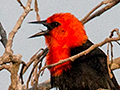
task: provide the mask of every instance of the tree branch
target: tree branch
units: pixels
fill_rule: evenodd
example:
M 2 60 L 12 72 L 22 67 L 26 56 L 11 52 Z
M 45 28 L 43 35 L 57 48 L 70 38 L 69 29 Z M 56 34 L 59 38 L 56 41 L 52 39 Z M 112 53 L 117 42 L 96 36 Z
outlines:
M 37 0 L 35 0 L 34 6 L 36 14 L 36 18 L 39 22 L 40 20 L 40 16 L 38 12 L 39 10 Z
M 0 57 L 0 67 L 1 71 L 3 69 L 7 69 L 11 74 L 11 85 L 9 86 L 9 90 L 21 90 L 22 88 L 22 84 L 20 82 L 18 78 L 19 78 L 18 75 L 19 67 L 22 62 L 23 64 L 23 61 L 21 59 L 22 56 L 20 54 L 16 55 L 13 55 L 13 52 L 11 48 L 12 48 L 13 38 L 14 40 L 15 35 L 21 26 L 22 23 L 24 19 L 31 10 L 30 8 L 32 0 L 28 0 L 27 3 L 27 4 L 24 11 L 20 17 L 19 18 L 16 24 L 11 32 L 9 33 L 7 42 L 6 46 L 5 51 L 2 57 Z M 10 64 L 5 66 L 6 63 L 8 63 Z
M 4 69 L 8 70 L 10 73 L 10 65 L 7 65 L 5 64 L 0 67 L 0 71 Z
M 17 0 L 20 5 L 24 10 L 25 8 L 25 7 L 20 0 Z
M 39 84 L 38 83 L 37 90 L 50 90 L 51 88 L 50 79 L 49 79 L 43 83 Z M 35 85 L 31 88 L 27 90 L 35 90 Z
M 120 57 L 114 59 L 112 65 L 110 60 L 109 63 L 110 65 L 111 63 L 111 69 L 114 70 L 115 70 L 120 68 Z
M 8 52 L 12 54 L 13 53 L 12 48 L 11 50 L 13 40 L 15 35 L 21 26 L 22 23 L 24 19 L 31 10 L 30 5 L 31 5 L 31 1 L 33 0 L 28 0 L 27 4 L 24 11 L 20 17 L 19 18 L 14 28 L 13 29 L 9 34 L 7 44 L 6 46 L 6 50 L 4 51 Z
M 120 2 L 120 0 L 105 0 L 99 4 L 98 6 L 95 7 L 95 8 L 93 8 L 93 10 L 90 11 L 87 16 L 84 17 L 81 21 L 84 24 L 91 20 L 92 19 L 96 17 L 99 16 L 108 10 L 111 9 L 113 6 L 117 5 Z M 103 4 L 107 4 L 105 7 L 99 10 L 93 14 L 92 14 L 96 9 L 103 5 Z M 91 13 L 92 15 L 90 15 Z M 108 4 L 107 3 L 108 3 Z

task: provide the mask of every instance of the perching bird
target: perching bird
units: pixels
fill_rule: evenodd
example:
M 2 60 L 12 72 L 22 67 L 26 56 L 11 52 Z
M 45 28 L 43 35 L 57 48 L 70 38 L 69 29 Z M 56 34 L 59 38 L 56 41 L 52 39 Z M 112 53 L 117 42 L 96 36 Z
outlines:
M 82 56 L 78 58 L 74 61 L 69 61 L 51 68 L 50 70 L 51 78 L 51 86 L 54 87 L 59 87 L 59 90 L 96 90 L 100 88 L 104 89 L 115 90 L 119 90 L 119 87 L 113 74 L 113 78 L 110 78 L 109 75 L 107 65 L 107 58 L 104 52 L 98 48 L 96 48 L 86 55 Z M 84 29 L 84 27 L 82 23 L 73 15 L 69 13 L 57 13 L 47 18 L 47 20 L 43 21 L 35 21 L 30 23 L 33 23 L 42 24 L 47 27 L 47 30 L 46 31 L 42 31 L 32 36 L 31 37 L 31 38 L 39 36 L 44 35 L 46 41 L 46 45 L 48 46 L 49 51 L 46 57 L 47 66 L 48 65 L 55 63 L 56 63 L 60 60 L 62 60 L 74 55 L 75 55 L 89 48 L 93 44 L 88 38 Z

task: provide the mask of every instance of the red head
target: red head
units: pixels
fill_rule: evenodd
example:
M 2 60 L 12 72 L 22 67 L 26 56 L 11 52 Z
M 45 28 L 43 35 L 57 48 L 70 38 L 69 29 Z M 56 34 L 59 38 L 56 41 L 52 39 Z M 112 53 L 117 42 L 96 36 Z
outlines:
M 47 23 L 49 23 L 58 22 L 55 24 L 59 23 L 59 25 L 51 30 L 49 33 L 50 34 L 45 36 L 47 45 L 50 47 L 51 47 L 55 46 L 56 47 L 55 43 L 51 43 L 55 40 L 57 44 L 57 47 L 58 46 L 67 47 L 75 47 L 83 44 L 83 42 L 84 44 L 87 38 L 84 28 L 82 24 L 76 17 L 69 13 L 57 13 L 59 14 L 55 14 L 50 17 L 47 19 Z M 52 40 L 49 39 L 53 38 L 52 39 Z
M 48 65 L 51 64 L 58 62 L 60 60 L 70 57 L 70 50 L 71 48 L 80 46 L 84 43 L 86 42 L 87 38 L 87 36 L 85 32 L 83 24 L 79 21 L 76 17 L 69 13 L 58 13 L 53 15 L 48 18 L 47 19 L 46 21 L 42 21 L 32 22 L 35 23 L 39 23 L 37 22 L 41 23 L 42 22 L 42 24 L 48 27 L 48 30 L 45 32 L 43 32 L 46 40 L 46 43 L 49 49 L 49 52 L 47 56 L 47 63 Z M 59 75 L 61 74 L 63 70 L 66 70 L 70 68 L 71 67 L 70 63 L 72 62 L 66 62 L 62 64 L 54 67 L 50 69 L 52 75 L 54 76 Z M 31 37 L 33 37 L 38 36 L 42 34 L 40 33 L 42 32 L 38 33 Z

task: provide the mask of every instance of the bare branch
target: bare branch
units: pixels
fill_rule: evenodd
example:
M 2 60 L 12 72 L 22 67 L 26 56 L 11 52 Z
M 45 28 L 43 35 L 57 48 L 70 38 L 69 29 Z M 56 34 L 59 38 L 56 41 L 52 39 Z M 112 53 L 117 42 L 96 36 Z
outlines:
M 48 79 L 48 80 L 40 84 L 38 84 L 37 89 L 38 90 L 50 90 L 51 88 L 50 79 Z M 35 90 L 35 86 L 31 87 L 33 88 L 27 89 L 30 90 Z
M 106 4 L 114 2 L 114 0 L 104 0 L 103 3 Z
M 33 0 L 28 0 L 26 7 L 26 8 L 23 13 L 19 18 L 15 26 L 11 32 L 9 33 L 8 40 L 6 46 L 6 50 L 5 51 L 10 53 L 11 55 L 13 53 L 12 48 L 11 50 L 13 39 L 15 35 L 21 26 L 22 23 L 27 14 L 31 11 L 30 4 L 31 6 L 31 1 Z
M 96 10 L 104 4 L 102 1 L 100 4 L 99 4 L 90 11 L 90 12 L 80 21 L 84 23 L 89 16 Z
M 112 65 L 110 60 L 109 63 L 110 64 L 111 64 L 111 67 L 112 70 L 115 70 L 120 68 L 120 57 L 116 58 L 112 61 L 115 63 L 112 63 Z
M 42 48 L 36 52 L 35 55 L 33 55 L 29 62 L 25 65 L 23 64 L 22 68 L 21 68 L 21 71 L 20 71 L 20 78 L 22 83 L 25 83 L 23 82 L 23 77 L 22 77 L 24 73 L 26 72 L 27 69 L 29 68 L 30 65 L 37 59 L 38 61 L 35 64 L 32 70 L 28 80 L 29 81 L 34 71 L 34 68 L 38 65 L 39 62 L 41 62 L 41 60 L 45 57 L 46 54 L 45 53 L 47 53 L 48 52 L 48 48 L 45 48 L 45 49 Z M 42 50 L 42 52 L 40 52 Z M 43 55 L 45 56 L 43 57 Z M 40 52 L 40 53 L 39 52 Z M 45 54 L 45 55 L 44 55 Z M 41 57 L 42 57 L 42 58 Z M 38 60 L 39 59 L 39 60 Z M 41 68 L 41 67 L 40 68 Z
M 42 63 L 42 61 L 46 55 L 48 50 L 47 48 L 42 52 L 40 53 L 44 53 L 42 55 L 36 63 L 33 68 L 27 81 L 27 87 L 28 89 L 28 85 L 32 75 L 35 68 L 41 60 Z M 39 56 L 39 55 L 38 54 L 38 56 Z
M 37 57 L 39 59 L 44 53 L 45 50 L 46 52 L 46 48 L 44 51 L 41 47 L 41 49 L 37 51 L 35 55 L 32 56 L 30 60 L 26 65 L 27 66 L 23 68 L 25 69 L 21 70 L 21 74 L 23 75 L 29 67 L 35 60 Z M 38 53 L 42 50 L 43 50 L 39 55 Z
M 25 66 L 27 67 L 26 63 L 23 61 L 22 62 L 22 66 L 20 74 L 21 83 L 23 84 L 24 83 L 22 75 L 22 72 Z
M 0 67 L 0 71 L 4 69 L 7 69 L 10 73 L 10 65 L 7 65 L 5 64 Z
M 0 63 L 1 67 L 0 65 L 1 70 L 4 69 L 8 69 L 6 70 L 10 71 L 11 75 L 11 85 L 9 86 L 9 90 L 21 90 L 22 88 L 22 86 L 18 78 L 18 73 L 20 64 L 23 63 L 24 63 L 21 59 L 22 56 L 20 54 L 16 55 L 13 55 L 13 52 L 11 48 L 12 46 L 13 40 L 15 35 L 19 29 L 23 21 L 26 16 L 31 10 L 30 8 L 32 0 L 28 0 L 26 7 L 23 13 L 19 18 L 15 26 L 11 32 L 9 34 L 5 50 L 5 52 L 1 58 L 0 56 Z M 9 65 L 6 65 L 4 64 L 9 63 Z
M 37 2 L 37 0 L 35 0 L 35 5 L 34 6 L 36 14 L 37 20 L 40 21 L 40 16 L 38 12 L 39 10 Z
M 87 23 L 89 21 L 92 19 L 98 16 L 99 16 L 106 11 L 112 8 L 113 6 L 117 5 L 120 2 L 120 0 L 106 0 L 102 2 L 106 4 L 106 3 L 110 3 L 103 8 L 97 11 L 98 11 L 91 15 L 88 14 L 89 17 L 86 17 L 86 18 L 82 19 L 82 22 L 83 24 Z M 94 9 L 92 11 L 94 11 Z M 90 14 L 91 14 L 91 11 Z M 100 4 L 101 5 L 101 4 Z M 99 5 L 98 6 L 99 6 Z M 96 8 L 95 8 L 96 9 Z
M 25 8 L 25 7 L 20 0 L 17 0 L 20 5 L 24 10 Z

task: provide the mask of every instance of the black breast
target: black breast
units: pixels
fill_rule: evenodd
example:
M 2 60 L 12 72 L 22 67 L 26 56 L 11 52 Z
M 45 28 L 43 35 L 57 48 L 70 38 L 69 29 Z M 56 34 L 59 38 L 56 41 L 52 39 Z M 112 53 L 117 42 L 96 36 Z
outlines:
M 73 62 L 72 61 L 72 66 L 69 70 L 65 71 L 63 71 L 62 75 L 55 77 L 51 77 L 51 81 L 52 87 L 59 87 L 60 90 L 95 90 L 99 88 L 102 88 L 114 90 L 118 90 L 119 89 L 115 89 L 115 85 L 114 84 L 109 77 L 107 66 L 107 61 L 106 57 L 107 58 L 105 54 L 98 48 L 95 49 L 88 54 L 80 57 Z M 91 46 L 92 45 L 93 45 L 88 39 L 87 42 L 81 46 L 79 47 L 71 48 L 71 56 L 72 56 L 81 52 L 85 50 Z

